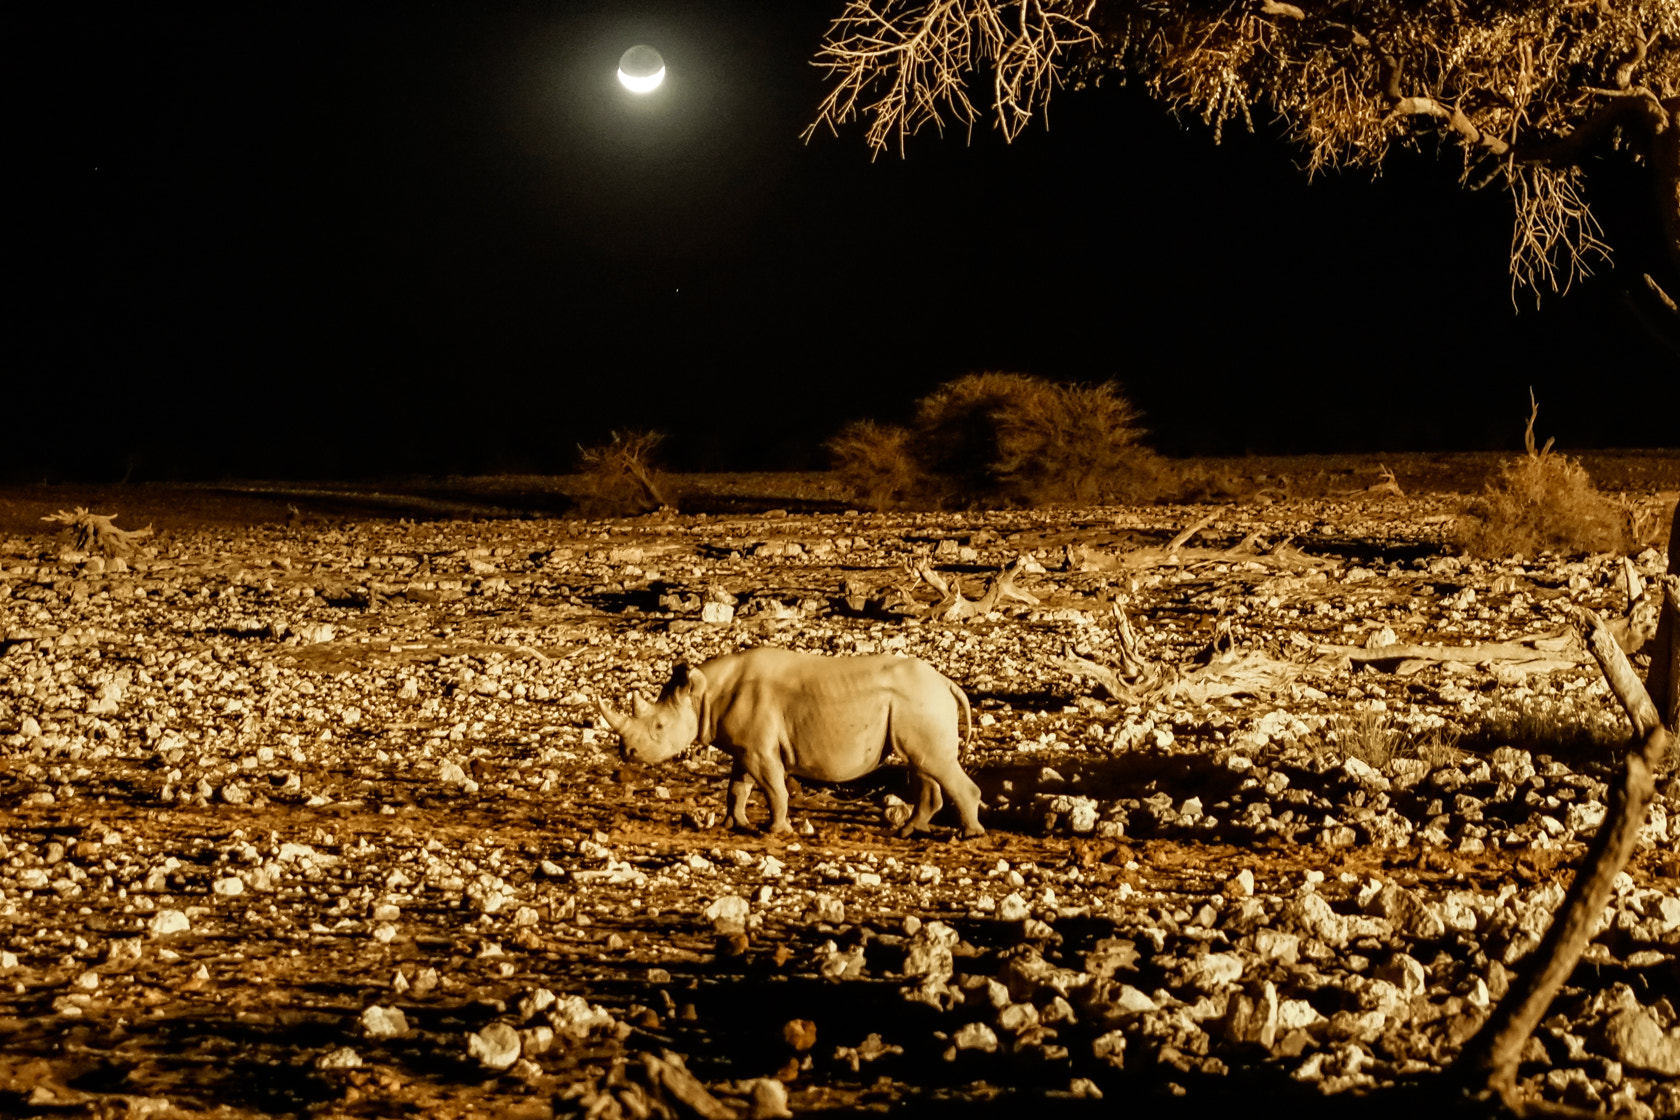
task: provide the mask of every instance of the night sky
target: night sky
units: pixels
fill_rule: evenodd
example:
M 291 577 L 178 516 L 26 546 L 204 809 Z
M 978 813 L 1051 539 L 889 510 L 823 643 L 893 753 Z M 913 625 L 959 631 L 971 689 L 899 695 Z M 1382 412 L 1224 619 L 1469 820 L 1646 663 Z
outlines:
M 624 427 L 665 429 L 672 466 L 710 470 L 822 466 L 821 442 L 851 418 L 906 419 L 916 396 L 968 370 L 1004 369 L 1084 381 L 1119 379 L 1169 453 L 1519 448 L 1530 383 L 1541 397 L 1541 431 L 1566 448 L 1676 445 L 1680 357 L 1643 331 L 1620 294 L 1655 250 L 1654 220 L 1631 176 L 1604 173 L 1599 185 L 1620 271 L 1514 315 L 1506 270 L 1509 201 L 1456 188 L 1457 160 L 1397 159 L 1375 185 L 1363 174 L 1308 183 L 1272 138 L 1227 135 L 1223 147 L 1128 90 L 1059 91 L 1050 119 L 1008 146 L 990 129 L 925 136 L 872 162 L 859 129 L 799 142 L 824 88 L 809 60 L 839 2 L 785 3 L 474 3 L 69 6 L 28 46 L 17 160 L 11 259 L 29 294 L 14 303 L 0 475 L 16 479 L 283 476 L 568 470 L 576 444 Z M 613 80 L 618 55 L 639 41 L 663 52 L 670 76 L 658 92 L 638 99 Z

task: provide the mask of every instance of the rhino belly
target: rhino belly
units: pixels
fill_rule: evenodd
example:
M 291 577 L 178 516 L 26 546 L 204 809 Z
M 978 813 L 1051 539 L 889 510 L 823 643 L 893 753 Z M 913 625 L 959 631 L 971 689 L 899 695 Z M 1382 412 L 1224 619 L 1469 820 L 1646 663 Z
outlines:
M 887 720 L 883 712 L 879 717 L 864 719 L 813 719 L 789 728 L 789 740 L 784 755 L 787 769 L 795 775 L 820 781 L 843 782 L 862 777 L 875 769 L 885 757 L 887 738 Z

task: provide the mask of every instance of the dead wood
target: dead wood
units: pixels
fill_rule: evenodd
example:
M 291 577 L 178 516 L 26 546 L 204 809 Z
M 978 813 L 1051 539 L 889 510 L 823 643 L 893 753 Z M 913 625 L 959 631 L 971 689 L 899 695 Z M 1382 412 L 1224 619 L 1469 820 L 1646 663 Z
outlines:
M 1251 534 L 1237 545 L 1228 549 L 1185 548 L 1184 543 L 1211 521 L 1210 516 L 1187 528 L 1162 547 L 1146 547 L 1119 554 L 1084 548 L 1071 544 L 1064 547 L 1063 567 L 1069 571 L 1135 571 L 1164 566 L 1189 567 L 1219 563 L 1252 563 L 1288 571 L 1312 570 L 1326 566 L 1326 562 L 1310 557 L 1292 546 L 1292 538 L 1287 538 L 1268 549 L 1257 534 Z
M 1353 662 L 1378 662 L 1408 660 L 1467 663 L 1544 661 L 1576 664 L 1586 662 L 1586 654 L 1577 650 L 1549 649 L 1540 644 L 1549 639 L 1535 639 L 1535 645 L 1516 643 L 1482 643 L 1466 646 L 1433 646 L 1402 643 L 1372 647 L 1326 644 L 1317 646 L 1319 653 L 1339 657 L 1344 657 Z
M 1655 772 L 1670 747 L 1671 736 L 1657 718 L 1657 709 L 1612 634 L 1597 615 L 1584 609 L 1579 616 L 1586 642 L 1603 670 L 1607 683 L 1630 716 L 1634 732 L 1619 780 L 1610 785 L 1608 811 L 1565 897 L 1562 907 L 1535 951 L 1523 961 L 1507 993 L 1459 1057 L 1453 1073 L 1471 1087 L 1496 1095 L 1510 1111 L 1523 1116 L 1530 1106 L 1517 1095 L 1516 1074 L 1523 1047 L 1574 968 L 1603 915 L 1612 894 L 1614 881 L 1630 859 L 1655 792 Z
M 1209 525 L 1214 520 L 1214 516 L 1210 513 L 1185 528 L 1172 538 L 1164 548 L 1167 553 L 1176 552 L 1198 533 Z
M 1340 492 L 1346 495 L 1373 494 L 1389 494 L 1404 499 L 1407 495 L 1399 485 L 1393 471 L 1384 464 L 1379 464 L 1381 477 L 1378 481 L 1366 487 Z
M 988 614 L 1002 601 L 1016 602 L 1028 605 L 1039 605 L 1038 597 L 1016 585 L 1015 580 L 1027 563 L 1024 555 L 993 577 L 978 599 L 968 599 L 963 595 L 959 580 L 954 576 L 948 581 L 923 558 L 907 566 L 911 575 L 934 589 L 940 596 L 939 601 L 922 611 L 922 617 L 950 621 L 963 621 Z
M 110 558 L 125 556 L 134 550 L 135 542 L 152 536 L 153 530 L 151 526 L 136 530 L 122 530 L 114 526 L 113 521 L 118 514 L 94 515 L 86 507 L 78 507 L 73 511 L 61 511 L 42 517 L 43 521 L 68 525 L 74 530 L 74 548 L 79 551 L 95 550 Z
M 1198 704 L 1233 695 L 1265 696 L 1276 692 L 1308 670 L 1306 665 L 1274 658 L 1261 651 L 1243 650 L 1233 647 L 1227 625 L 1209 646 L 1184 665 L 1157 665 L 1143 656 L 1125 611 L 1117 601 L 1109 606 L 1115 623 L 1118 666 L 1106 665 L 1083 655 L 1069 645 L 1051 663 L 1074 676 L 1092 681 L 1113 700 L 1129 703 L 1176 699 Z
M 1660 611 L 1656 633 L 1651 645 L 1652 658 L 1647 683 L 1647 689 L 1666 726 L 1673 734 L 1680 735 L 1680 592 L 1676 586 L 1680 579 L 1680 502 L 1677 503 L 1668 543 L 1667 577 L 1664 581 L 1663 604 Z
M 1124 702 L 1134 702 L 1157 693 L 1170 683 L 1164 670 L 1154 665 L 1142 654 L 1136 634 L 1121 603 L 1113 600 L 1109 605 L 1109 612 L 1115 628 L 1118 668 L 1102 664 L 1083 656 L 1071 645 L 1065 646 L 1059 658 L 1053 658 L 1051 662 L 1072 675 L 1091 680 L 1112 699 Z

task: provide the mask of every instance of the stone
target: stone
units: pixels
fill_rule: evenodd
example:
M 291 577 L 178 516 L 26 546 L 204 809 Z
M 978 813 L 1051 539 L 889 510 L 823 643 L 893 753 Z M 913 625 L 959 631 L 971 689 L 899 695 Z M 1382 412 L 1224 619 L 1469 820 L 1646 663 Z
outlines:
M 154 936 L 165 936 L 191 929 L 191 923 L 186 914 L 176 909 L 163 909 L 156 912 L 146 926 L 148 932 Z
M 782 1082 L 773 1078 L 759 1078 L 752 1082 L 749 1100 L 748 1120 L 785 1120 L 794 1116 L 789 1107 L 787 1090 Z
M 1214 992 L 1240 979 L 1244 970 L 1242 958 L 1237 953 L 1209 953 L 1202 956 L 1193 958 L 1186 964 L 1183 970 L 1186 983 L 1204 992 Z
M 1395 883 L 1388 883 L 1374 895 L 1367 907 L 1367 913 L 1388 919 L 1396 933 L 1412 941 L 1433 941 L 1445 936 L 1446 926 L 1442 918 L 1422 902 L 1415 893 Z
M 994 1031 L 984 1023 L 970 1022 L 959 1029 L 953 1037 L 953 1044 L 957 1050 L 978 1050 L 989 1053 L 998 1050 L 998 1040 Z
M 1112 1030 L 1093 1039 L 1092 1048 L 1094 1057 L 1116 1069 L 1123 1069 L 1126 1038 L 1121 1030 Z
M 581 996 L 570 995 L 557 999 L 548 1013 L 549 1022 L 556 1032 L 578 1039 L 586 1038 L 592 1031 L 611 1029 L 615 1023 L 609 1012 L 599 1006 L 590 1004 Z
M 518 1032 L 510 1025 L 499 1021 L 488 1025 L 481 1030 L 468 1035 L 467 1048 L 469 1056 L 487 1068 L 499 1071 L 508 1070 L 520 1057 L 522 1043 Z
M 718 932 L 739 932 L 743 930 L 751 907 L 746 899 L 736 895 L 725 895 L 714 900 L 703 910 L 702 915 Z
M 1629 1068 L 1665 1077 L 1680 1077 L 1680 1034 L 1673 1030 L 1665 1031 L 1656 1017 L 1648 1008 L 1637 1007 L 1613 1012 L 1593 1034 L 1606 1051 Z
M 362 1032 L 365 1037 L 376 1039 L 385 1039 L 398 1037 L 408 1032 L 409 1026 L 403 1011 L 398 1008 L 373 1005 L 365 1009 L 360 1018 Z
M 318 1058 L 314 1064 L 317 1069 L 326 1070 L 340 1070 L 360 1068 L 363 1063 L 362 1059 L 356 1051 L 349 1047 L 340 1047 Z
M 1279 1004 L 1275 986 L 1270 980 L 1246 983 L 1241 991 L 1232 994 L 1227 1003 L 1226 1012 L 1221 1024 L 1225 1036 L 1230 1042 L 1261 1045 L 1269 1050 L 1276 1041 Z
M 784 1024 L 782 1035 L 788 1046 L 798 1052 L 810 1051 L 817 1041 L 817 1026 L 813 1021 L 802 1019 L 793 1019 Z

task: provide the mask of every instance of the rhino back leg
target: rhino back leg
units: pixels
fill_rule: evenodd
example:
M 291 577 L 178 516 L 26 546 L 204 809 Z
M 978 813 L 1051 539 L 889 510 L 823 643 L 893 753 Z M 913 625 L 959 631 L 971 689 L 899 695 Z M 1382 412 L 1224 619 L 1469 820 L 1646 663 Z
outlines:
M 979 788 L 962 769 L 958 759 L 958 745 L 953 712 L 934 719 L 933 714 L 909 713 L 903 718 L 895 718 L 891 730 L 892 742 L 924 779 L 936 782 L 957 809 L 962 822 L 964 837 L 977 837 L 985 832 L 978 819 L 980 800 Z M 908 828 L 925 827 L 932 814 L 940 806 L 926 793 L 925 786 L 917 811 L 909 823 Z
M 916 812 L 899 831 L 900 836 L 907 837 L 917 831 L 927 831 L 931 818 L 943 806 L 944 800 L 939 783 L 927 774 L 917 770 L 916 777 L 919 788 Z

